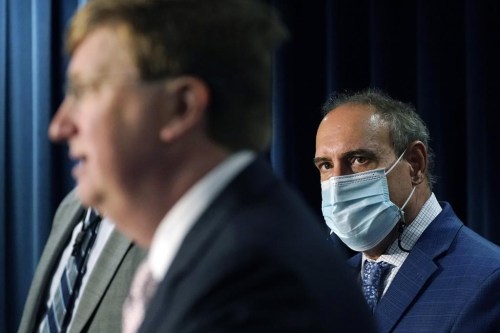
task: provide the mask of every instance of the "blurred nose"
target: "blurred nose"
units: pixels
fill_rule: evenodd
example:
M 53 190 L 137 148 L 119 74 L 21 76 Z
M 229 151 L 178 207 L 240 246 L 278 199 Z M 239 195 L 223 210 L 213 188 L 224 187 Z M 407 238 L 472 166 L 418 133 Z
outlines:
M 69 139 L 76 131 L 76 127 L 73 120 L 71 116 L 71 104 L 66 97 L 65 99 L 58 109 L 51 122 L 49 128 L 49 137 L 52 141 L 56 142 L 60 142 Z

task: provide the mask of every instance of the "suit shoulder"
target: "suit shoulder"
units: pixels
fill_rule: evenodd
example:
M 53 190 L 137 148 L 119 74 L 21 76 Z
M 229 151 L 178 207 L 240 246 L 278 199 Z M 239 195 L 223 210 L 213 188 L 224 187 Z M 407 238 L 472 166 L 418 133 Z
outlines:
M 493 262 L 497 262 L 497 264 L 500 264 L 500 247 L 481 236 L 466 226 L 463 226 L 457 236 L 457 246 L 463 247 L 469 253 L 472 255 L 479 255 L 490 258 Z
M 54 217 L 53 226 L 57 225 L 61 223 L 65 224 L 69 221 L 75 218 L 76 214 L 77 214 L 83 209 L 81 203 L 78 198 L 76 194 L 76 189 L 73 189 L 70 193 L 69 192 L 63 200 L 62 200 L 57 209 Z
M 457 234 L 456 238 L 444 256 L 439 260 L 443 266 L 447 267 L 454 270 L 453 267 L 459 271 L 464 272 L 469 272 L 469 278 L 474 281 L 473 277 L 480 280 L 485 278 L 500 271 L 500 247 L 484 238 L 479 235 L 470 229 L 464 226 Z
M 81 205 L 81 204 L 77 196 L 77 192 L 76 188 L 75 188 L 65 196 L 61 202 L 58 207 L 58 210 L 69 206 L 74 207 L 72 206 L 77 206 Z

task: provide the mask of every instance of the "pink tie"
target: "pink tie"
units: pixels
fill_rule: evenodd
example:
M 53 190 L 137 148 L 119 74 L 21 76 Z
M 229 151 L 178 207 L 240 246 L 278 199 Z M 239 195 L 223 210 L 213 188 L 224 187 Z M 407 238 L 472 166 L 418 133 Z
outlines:
M 157 282 L 152 275 L 146 260 L 143 261 L 137 270 L 128 295 L 123 306 L 122 321 L 122 333 L 135 333 L 139 328 L 143 320 L 148 303 L 157 287 Z

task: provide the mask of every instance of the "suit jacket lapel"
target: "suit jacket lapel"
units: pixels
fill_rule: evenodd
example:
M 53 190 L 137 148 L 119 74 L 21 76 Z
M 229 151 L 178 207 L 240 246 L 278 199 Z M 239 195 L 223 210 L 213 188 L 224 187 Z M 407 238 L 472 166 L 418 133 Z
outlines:
M 186 274 L 190 271 L 190 267 L 194 266 L 193 262 L 203 257 L 203 252 L 217 233 L 229 220 L 228 216 L 239 208 L 254 195 L 258 195 L 262 192 L 262 188 L 268 186 L 270 182 L 274 180 L 272 172 L 265 162 L 257 159 L 241 172 L 222 192 L 202 215 L 195 224 L 184 240 L 165 278 L 158 288 L 159 289 L 149 306 L 147 312 L 144 322 L 148 324 L 141 327 L 140 332 L 145 332 L 153 328 L 146 325 L 156 322 L 151 318 L 158 318 L 168 312 L 170 305 L 170 300 L 165 301 L 162 295 L 170 295 L 174 293 L 169 290 L 174 290 L 176 281 L 182 280 L 184 274 Z M 157 307 L 155 302 L 162 305 Z
M 70 332 L 81 332 L 97 307 L 100 301 L 105 294 L 121 262 L 132 245 L 132 241 L 127 238 L 115 230 L 114 230 L 110 236 L 97 261 L 94 269 L 89 277 L 86 287 L 81 296 L 81 299 L 72 324 Z
M 424 232 L 413 248 L 392 282 L 386 293 L 382 298 L 375 309 L 374 318 L 380 332 L 388 332 L 393 328 L 416 298 L 419 293 L 432 275 L 438 268 L 433 260 L 448 249 L 453 241 L 456 234 L 463 225 L 456 222 L 453 218 L 455 216 L 448 204 L 443 210 Z
M 83 212 L 83 207 L 76 205 L 71 205 L 55 218 L 53 227 L 46 244 L 45 248 L 43 252 L 34 277 L 26 303 L 26 307 L 20 327 L 19 331 L 33 331 L 38 324 L 37 317 L 42 306 L 45 301 L 50 289 L 51 279 L 54 271 L 60 259 L 60 256 L 67 244 L 70 238 L 75 225 L 79 222 Z
M 423 287 L 425 283 L 437 268 L 436 264 L 433 261 L 433 257 L 429 257 L 428 254 L 415 246 L 392 282 L 389 288 L 376 307 L 374 314 L 379 332 L 388 332 L 394 326 L 404 313 L 407 308 L 413 301 Z

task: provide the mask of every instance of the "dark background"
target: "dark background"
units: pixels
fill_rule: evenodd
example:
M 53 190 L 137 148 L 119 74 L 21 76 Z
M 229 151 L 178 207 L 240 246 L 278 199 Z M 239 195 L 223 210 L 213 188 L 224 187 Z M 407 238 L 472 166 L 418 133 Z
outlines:
M 419 1 L 412 0 L 396 1 L 316 0 L 312 1 L 268 0 L 278 8 L 291 33 L 291 39 L 276 53 L 273 85 L 274 129 L 270 158 L 277 173 L 296 187 L 320 216 L 320 194 L 319 177 L 313 163 L 316 129 L 321 119 L 320 108 L 329 93 L 360 90 L 369 87 L 379 88 L 395 98 L 413 104 L 430 129 L 436 160 L 437 183 L 434 189 L 438 199 L 450 202 L 456 212 L 468 226 L 495 243 L 500 244 L 500 227 L 495 213 L 498 205 L 500 150 L 500 136 L 497 124 L 499 80 L 500 5 L 495 0 Z M 65 147 L 50 144 L 47 138 L 48 123 L 61 100 L 66 62 L 62 50 L 63 32 L 68 20 L 81 0 L 32 1 L 28 0 L 0 0 L 0 332 L 15 332 L 34 271 L 50 229 L 52 217 L 59 202 L 74 185 Z

